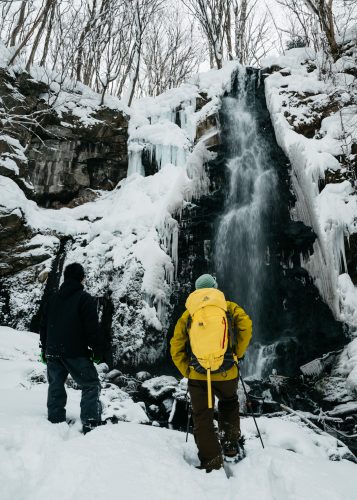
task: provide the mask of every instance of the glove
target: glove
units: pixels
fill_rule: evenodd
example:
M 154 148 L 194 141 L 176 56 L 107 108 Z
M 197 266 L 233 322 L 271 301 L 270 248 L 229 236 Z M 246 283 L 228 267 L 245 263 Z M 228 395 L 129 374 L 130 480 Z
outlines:
M 102 362 L 101 357 L 101 356 L 96 353 L 92 351 L 90 355 L 90 359 L 92 362 L 96 364 L 100 364 Z
M 39 359 L 43 364 L 47 364 L 47 361 L 46 356 L 44 351 L 42 350 L 40 354 Z

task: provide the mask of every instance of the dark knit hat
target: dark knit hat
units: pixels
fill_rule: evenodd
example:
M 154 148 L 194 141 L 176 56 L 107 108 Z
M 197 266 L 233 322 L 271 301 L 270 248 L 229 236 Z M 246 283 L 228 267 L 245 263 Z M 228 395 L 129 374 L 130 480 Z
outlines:
M 84 279 L 85 275 L 84 269 L 82 265 L 78 263 L 73 263 L 68 265 L 67 265 L 64 271 L 64 279 L 71 279 L 80 282 Z
M 216 288 L 218 287 L 216 279 L 211 275 L 209 274 L 203 274 L 197 279 L 195 283 L 195 287 L 196 289 L 209 288 Z

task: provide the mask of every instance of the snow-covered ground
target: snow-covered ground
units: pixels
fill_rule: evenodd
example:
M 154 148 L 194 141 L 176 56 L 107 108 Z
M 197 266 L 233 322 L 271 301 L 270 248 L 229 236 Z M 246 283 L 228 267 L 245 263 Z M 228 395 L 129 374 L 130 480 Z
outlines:
M 247 458 L 239 464 L 231 466 L 228 471 L 229 480 L 223 470 L 207 474 L 194 468 L 197 463 L 195 444 L 191 435 L 186 445 L 184 433 L 130 422 L 122 422 L 101 427 L 84 436 L 79 432 L 79 421 L 69 428 L 66 424 L 52 425 L 46 419 L 46 383 L 34 383 L 34 370 L 39 374 L 44 372 L 38 361 L 38 337 L 34 334 L 0 327 L 0 468 L 1 500 L 39 500 L 51 498 L 55 500 L 78 500 L 120 498 L 131 500 L 144 498 L 148 500 L 205 499 L 276 500 L 354 500 L 357 488 L 357 466 L 345 460 L 332 461 L 328 458 L 341 456 L 343 449 L 337 447 L 335 438 L 316 434 L 296 421 L 285 418 L 260 418 L 259 423 L 265 444 L 263 451 L 251 419 L 242 419 L 242 427 L 247 440 Z M 79 392 L 68 388 L 68 417 L 79 417 Z

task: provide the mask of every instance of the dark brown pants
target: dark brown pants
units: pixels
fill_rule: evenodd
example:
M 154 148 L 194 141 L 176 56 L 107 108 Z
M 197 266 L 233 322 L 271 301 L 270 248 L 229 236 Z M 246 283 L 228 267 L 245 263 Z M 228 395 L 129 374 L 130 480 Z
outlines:
M 194 435 L 198 450 L 198 456 L 203 466 L 212 460 L 222 455 L 222 447 L 238 441 L 240 433 L 239 406 L 237 392 L 238 378 L 226 381 L 212 382 L 212 392 L 218 399 L 218 415 L 219 437 L 217 435 L 214 428 L 214 410 L 208 408 L 207 382 L 202 380 L 189 380 L 188 387 L 191 399 L 194 428 Z

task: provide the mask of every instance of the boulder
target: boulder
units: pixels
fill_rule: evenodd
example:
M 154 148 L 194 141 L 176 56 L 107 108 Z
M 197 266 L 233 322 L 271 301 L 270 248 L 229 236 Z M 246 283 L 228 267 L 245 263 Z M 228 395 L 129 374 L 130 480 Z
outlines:
M 155 377 L 144 382 L 141 387 L 140 391 L 143 397 L 155 403 L 162 402 L 172 396 L 176 389 L 178 385 L 178 380 L 171 376 L 162 375 L 164 376 Z

